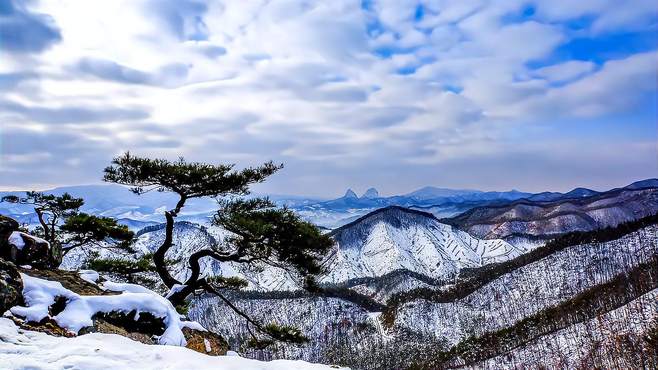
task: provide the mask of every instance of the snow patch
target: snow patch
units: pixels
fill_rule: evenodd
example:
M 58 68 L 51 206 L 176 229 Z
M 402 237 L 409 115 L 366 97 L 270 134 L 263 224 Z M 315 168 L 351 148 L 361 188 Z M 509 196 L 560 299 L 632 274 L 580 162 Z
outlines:
M 168 298 L 180 291 L 186 287 L 186 285 L 180 284 L 174 284 L 166 295 L 165 297 Z
M 25 247 L 25 243 L 22 237 L 22 235 L 27 235 L 23 233 L 18 231 L 15 231 L 10 234 L 9 240 L 8 238 L 9 244 L 14 245 L 17 249 L 21 250 Z
M 118 335 L 94 333 L 72 338 L 50 336 L 44 333 L 20 330 L 10 319 L 0 318 L 0 369 L 74 369 L 97 370 L 120 370 L 127 369 L 160 370 L 164 369 L 179 370 L 193 369 L 200 370 L 222 369 L 223 370 L 329 370 L 333 367 L 300 361 L 279 360 L 264 362 L 233 356 L 209 356 L 183 347 L 146 345 Z
M 158 344 L 185 346 L 186 342 L 181 328 L 187 327 L 200 330 L 205 330 L 198 323 L 184 321 L 169 301 L 156 293 L 139 285 L 108 282 L 103 282 L 102 287 L 109 290 L 123 292 L 119 295 L 95 296 L 81 296 L 63 287 L 59 282 L 45 280 L 21 274 L 24 286 L 23 291 L 24 300 L 27 306 L 17 306 L 10 309 L 13 314 L 24 318 L 29 321 L 40 321 L 49 316 L 49 308 L 55 301 L 58 296 L 66 299 L 67 303 L 64 310 L 52 318 L 61 327 L 76 333 L 81 329 L 93 325 L 92 317 L 98 313 L 121 312 L 126 314 L 132 311 L 136 311 L 135 320 L 139 318 L 140 313 L 147 312 L 156 317 L 164 319 L 165 331 L 158 339 Z
M 79 272 L 80 278 L 90 283 L 95 285 L 97 281 L 98 281 L 100 277 L 98 273 L 98 272 L 91 270 L 80 270 Z

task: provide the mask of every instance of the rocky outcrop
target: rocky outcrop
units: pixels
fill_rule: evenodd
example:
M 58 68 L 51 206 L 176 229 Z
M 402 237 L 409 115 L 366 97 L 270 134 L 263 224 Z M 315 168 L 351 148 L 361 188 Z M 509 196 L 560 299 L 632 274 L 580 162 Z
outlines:
M 107 313 L 99 313 L 92 317 L 93 325 L 80 330 L 77 335 L 83 335 L 91 333 L 117 334 L 145 344 L 158 344 L 158 339 L 165 331 L 164 319 L 153 315 L 148 312 L 139 312 L 135 311 L 125 312 L 114 311 Z M 47 269 L 31 269 L 21 268 L 20 272 L 37 278 L 59 282 L 66 289 L 83 296 L 96 296 L 120 294 L 114 291 L 106 290 L 81 278 L 79 272 Z M 214 333 L 185 327 L 182 331 L 187 343 L 186 347 L 208 355 L 225 355 L 229 346 L 224 338 Z M 52 318 L 46 318 L 39 322 L 25 322 L 14 316 L 14 321 L 24 329 L 43 332 L 56 336 L 74 336 L 75 334 L 58 326 Z M 57 299 L 49 308 L 50 315 L 54 317 L 65 309 L 67 303 L 66 299 Z M 7 305 L 11 307 L 20 304 L 20 301 Z M 17 290 L 19 298 L 21 296 L 22 286 Z M 20 275 L 14 267 L 15 275 L 20 280 Z
M 6 216 L 0 215 L 0 258 L 12 262 L 17 265 L 28 265 L 39 268 L 52 268 L 56 266 L 55 259 L 50 245 L 46 240 L 30 235 L 19 230 L 19 223 L 15 220 Z
M 8 240 L 11 234 L 19 229 L 19 225 L 17 221 L 11 218 L 1 215 L 0 216 L 0 257 L 5 257 L 6 253 L 8 253 Z
M 7 253 L 9 260 L 19 265 L 28 265 L 39 268 L 51 268 L 55 266 L 55 260 L 49 243 L 42 239 L 19 231 L 15 231 L 10 234 L 8 241 L 8 248 Z
M 201 353 L 214 356 L 225 355 L 228 350 L 228 344 L 223 337 L 215 333 L 208 331 L 201 331 L 188 328 L 183 328 L 183 333 L 185 336 L 187 343 L 186 347 Z
M 14 306 L 22 303 L 22 294 L 23 284 L 19 273 L 16 267 L 10 262 L 0 259 L 0 314 L 4 313 L 5 311 Z

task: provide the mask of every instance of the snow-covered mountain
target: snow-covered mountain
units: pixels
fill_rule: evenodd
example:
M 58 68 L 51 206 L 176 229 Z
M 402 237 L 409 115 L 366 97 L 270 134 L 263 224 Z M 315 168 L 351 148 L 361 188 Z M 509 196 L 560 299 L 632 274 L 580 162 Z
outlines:
M 361 198 L 368 199 L 372 199 L 379 198 L 379 192 L 374 188 L 370 188 L 366 190 L 366 191 L 361 197 Z
M 476 207 L 462 214 L 444 221 L 467 231 L 474 236 L 487 239 L 492 238 L 506 238 L 516 235 L 549 237 L 572 231 L 587 231 L 610 226 L 644 217 L 658 212 L 658 188 L 633 186 L 594 194 L 579 191 L 571 192 L 574 198 L 548 202 L 522 200 L 503 205 Z
M 328 273 L 321 281 L 335 283 L 356 278 L 380 276 L 401 269 L 407 270 L 435 278 L 443 278 L 456 275 L 463 267 L 474 267 L 515 257 L 525 252 L 502 240 L 479 240 L 455 228 L 441 223 L 431 214 L 395 206 L 390 206 L 373 212 L 349 224 L 335 230 L 331 234 L 338 244 L 328 264 Z
M 277 322 L 300 327 L 315 340 L 304 346 L 278 345 L 268 351 L 252 351 L 248 355 L 262 359 L 285 357 L 348 365 L 355 369 L 388 369 L 407 368 L 412 361 L 421 368 L 483 368 L 518 368 L 517 364 L 535 364 L 550 368 L 578 367 L 593 368 L 614 368 L 614 364 L 625 364 L 620 368 L 642 368 L 642 364 L 658 364 L 658 353 L 644 352 L 652 346 L 642 338 L 652 338 L 650 333 L 658 333 L 658 313 L 655 302 L 658 285 L 658 219 L 654 217 L 636 225 L 580 237 L 582 241 L 567 238 L 547 249 L 533 251 L 505 263 L 472 269 L 448 283 L 429 282 L 386 300 L 384 314 L 373 312 L 357 300 L 347 301 L 343 299 L 297 295 L 250 296 L 245 294 L 232 297 L 237 306 L 264 320 L 274 317 Z M 195 300 L 190 312 L 192 318 L 226 336 L 230 342 L 239 343 L 249 339 L 246 323 L 217 298 L 207 296 Z M 363 292 L 362 285 L 351 285 L 348 289 Z M 398 275 L 399 280 L 411 281 L 408 276 Z M 646 357 L 639 358 L 632 354 L 644 353 Z

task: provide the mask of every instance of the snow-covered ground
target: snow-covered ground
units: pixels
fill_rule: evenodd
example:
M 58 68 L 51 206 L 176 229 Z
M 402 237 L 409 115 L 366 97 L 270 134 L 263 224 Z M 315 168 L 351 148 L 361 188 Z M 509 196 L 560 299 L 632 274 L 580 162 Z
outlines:
M 208 356 L 183 347 L 154 345 L 143 344 L 118 335 L 94 333 L 71 338 L 50 336 L 44 333 L 21 330 L 10 319 L 0 318 L 0 369 L 29 370 L 37 369 L 50 370 L 62 369 L 79 370 L 112 370 L 139 369 L 148 370 L 177 369 L 186 370 L 191 369 L 200 370 L 205 369 L 238 370 L 313 370 L 332 369 L 332 367 L 299 361 L 280 360 L 269 362 L 263 362 L 235 356 Z

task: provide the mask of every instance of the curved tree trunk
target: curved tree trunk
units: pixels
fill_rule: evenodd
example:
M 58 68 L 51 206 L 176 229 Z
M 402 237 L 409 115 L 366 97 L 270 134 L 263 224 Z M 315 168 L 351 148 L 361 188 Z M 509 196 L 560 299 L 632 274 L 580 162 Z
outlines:
M 175 284 L 179 284 L 181 283 L 172 276 L 167 268 L 165 257 L 167 251 L 171 248 L 173 240 L 174 218 L 175 216 L 168 210 L 165 214 L 166 218 L 165 239 L 160 247 L 156 251 L 153 256 L 153 260 L 158 274 L 162 281 L 168 288 L 172 288 Z

